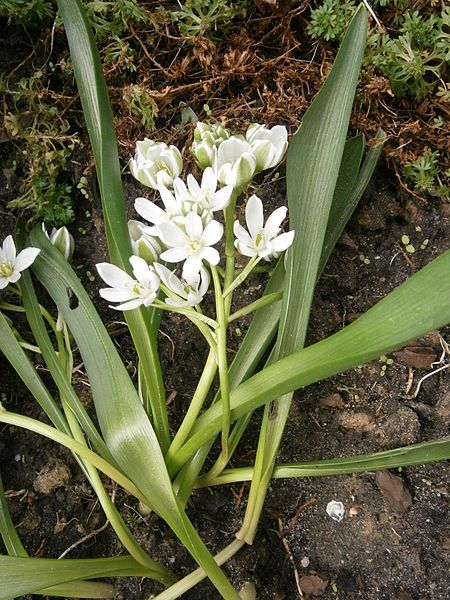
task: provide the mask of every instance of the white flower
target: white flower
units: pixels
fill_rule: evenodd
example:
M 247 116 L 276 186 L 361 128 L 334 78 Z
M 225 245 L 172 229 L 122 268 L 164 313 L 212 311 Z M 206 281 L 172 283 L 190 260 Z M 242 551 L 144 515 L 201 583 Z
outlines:
M 209 125 L 201 122 L 198 122 L 194 131 L 194 141 L 191 147 L 191 150 L 195 157 L 200 168 L 203 169 L 212 165 L 215 148 L 219 147 L 222 142 L 230 137 L 229 132 L 220 125 L 216 124 Z
M 270 129 L 256 123 L 252 123 L 248 128 L 246 135 L 247 142 L 251 145 L 256 161 L 256 171 L 262 171 L 274 167 L 280 163 L 286 152 L 288 145 L 288 136 L 286 127 L 278 125 Z
M 71 260 L 73 255 L 75 243 L 73 237 L 65 226 L 58 229 L 54 228 L 51 231 L 50 236 L 47 231 L 44 223 L 42 223 L 42 229 L 44 233 L 50 241 L 59 251 L 64 257 L 67 261 Z
M 156 297 L 159 287 L 159 278 L 152 266 L 150 266 L 141 258 L 137 256 L 132 256 L 129 260 L 133 269 L 134 279 L 124 271 L 117 266 L 107 263 L 100 263 L 96 265 L 97 270 L 100 276 L 110 287 L 99 289 L 100 296 L 110 302 L 120 302 L 121 304 L 110 307 L 119 310 L 129 310 L 134 309 L 142 305 L 147 307 L 152 304 Z
M 250 257 L 258 256 L 267 260 L 278 257 L 279 253 L 287 249 L 292 243 L 294 235 L 294 231 L 280 234 L 281 230 L 280 226 L 287 214 L 287 207 L 281 207 L 275 210 L 268 218 L 264 227 L 263 206 L 261 201 L 256 195 L 252 195 L 247 204 L 245 213 L 248 232 L 236 220 L 234 224 L 234 233 L 236 237 L 235 246 L 240 254 Z
M 146 138 L 142 141 L 137 141 L 136 146 L 135 157 L 129 161 L 129 167 L 133 176 L 143 184 L 153 189 L 158 189 L 159 186 L 163 185 L 169 188 L 173 187 L 173 180 L 180 175 L 183 166 L 180 151 L 174 146 L 169 146 L 162 142 L 156 142 Z
M 163 185 L 158 188 L 165 210 L 156 205 L 155 203 L 145 198 L 140 197 L 135 200 L 135 211 L 146 220 L 154 225 L 154 227 L 146 227 L 143 231 L 149 235 L 157 236 L 158 234 L 156 227 L 162 223 L 169 222 L 173 220 L 178 223 L 184 224 L 183 205 L 171 191 Z M 176 189 L 180 189 L 179 185 L 180 179 L 175 179 L 174 184 Z
M 160 258 L 173 263 L 181 261 L 185 261 L 183 268 L 183 276 L 185 279 L 190 278 L 198 274 L 202 265 L 202 261 L 205 260 L 212 265 L 218 265 L 220 258 L 218 251 L 211 247 L 218 242 L 222 236 L 223 232 L 223 227 L 219 222 L 212 220 L 204 227 L 201 217 L 192 211 L 186 215 L 184 230 L 172 222 L 165 222 L 157 227 L 160 238 L 169 249 L 162 253 Z
M 0 246 L 0 289 L 4 289 L 8 284 L 17 282 L 21 276 L 21 272 L 30 266 L 40 252 L 40 249 L 31 247 L 27 247 L 17 254 L 15 244 L 11 235 L 8 235 L 4 241 L 2 246 Z
M 198 213 L 203 218 L 204 222 L 209 222 L 213 217 L 213 212 L 225 209 L 230 201 L 233 190 L 233 186 L 229 184 L 217 191 L 217 178 L 212 168 L 208 166 L 204 171 L 200 185 L 190 173 L 187 178 L 187 187 L 191 201 L 190 210 Z
M 130 237 L 133 254 L 142 258 L 149 264 L 157 261 L 162 251 L 162 249 L 157 239 L 149 235 L 146 231 L 148 228 L 142 222 L 135 220 L 130 220 L 128 223 L 128 229 Z
M 243 188 L 252 178 L 256 169 L 256 162 L 251 145 L 242 138 L 237 136 L 233 136 L 222 142 L 219 147 L 215 152 L 213 159 L 213 167 L 219 182 L 225 185 L 231 185 L 235 188 Z
M 208 272 L 202 265 L 200 268 L 200 272 L 191 277 L 187 277 L 182 281 L 171 271 L 163 265 L 155 263 L 154 267 L 164 285 L 174 294 L 179 298 L 175 298 L 167 297 L 165 300 L 166 304 L 175 307 L 192 307 L 200 304 L 209 287 L 210 280 Z

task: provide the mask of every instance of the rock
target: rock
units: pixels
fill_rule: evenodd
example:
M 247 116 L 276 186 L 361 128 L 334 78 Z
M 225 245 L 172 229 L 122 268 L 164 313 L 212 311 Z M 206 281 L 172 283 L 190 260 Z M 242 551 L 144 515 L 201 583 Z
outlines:
M 413 345 L 405 347 L 401 350 L 394 353 L 396 360 L 402 364 L 414 368 L 419 368 L 430 369 L 433 362 L 436 361 L 437 356 L 435 351 L 430 347 L 418 345 Z
M 434 408 L 435 419 L 441 423 L 446 427 L 450 426 L 450 393 L 448 393 L 439 399 Z
M 341 395 L 338 393 L 334 393 L 322 399 L 319 402 L 319 406 L 325 408 L 344 408 L 344 402 Z
M 385 229 L 386 225 L 386 220 L 384 216 L 380 210 L 377 206 L 368 206 L 361 212 L 357 216 L 356 220 L 358 225 L 360 225 L 364 230 L 368 230 L 379 231 Z
M 355 430 L 361 433 L 367 432 L 373 429 L 374 425 L 370 417 L 366 414 L 362 412 L 358 412 L 356 413 L 343 413 L 338 415 L 337 420 L 340 426 L 346 429 L 350 429 Z
M 388 471 L 378 471 L 375 478 L 376 484 L 380 491 L 382 492 L 385 502 L 398 512 L 402 513 L 408 510 L 412 503 L 411 495 L 401 478 Z
M 317 575 L 305 575 L 300 578 L 299 582 L 301 590 L 306 594 L 317 597 L 322 595 L 325 591 L 328 584 L 328 579 L 323 579 Z
M 71 480 L 71 474 L 67 465 L 61 461 L 58 461 L 57 464 L 53 464 L 53 466 L 48 466 L 41 470 L 41 471 L 37 476 L 33 484 L 36 491 L 45 494 L 49 494 L 58 488 L 65 486 Z
M 349 236 L 347 232 L 344 231 L 338 241 L 337 244 L 346 248 L 347 249 L 357 252 L 358 250 L 358 246 L 356 242 Z

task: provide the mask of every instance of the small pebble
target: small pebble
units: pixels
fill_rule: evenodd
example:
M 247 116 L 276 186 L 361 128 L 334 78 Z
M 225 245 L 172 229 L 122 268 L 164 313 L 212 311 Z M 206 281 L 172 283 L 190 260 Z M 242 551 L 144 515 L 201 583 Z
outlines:
M 328 503 L 326 509 L 327 514 L 334 520 L 337 522 L 339 522 L 343 519 L 345 512 L 344 506 L 342 502 L 333 500 Z
M 308 568 L 309 564 L 310 566 L 310 561 L 309 557 L 306 556 L 301 559 L 300 563 L 303 569 L 304 568 Z
M 358 508 L 355 506 L 351 506 L 348 512 L 349 516 L 352 517 L 356 516 L 358 513 Z

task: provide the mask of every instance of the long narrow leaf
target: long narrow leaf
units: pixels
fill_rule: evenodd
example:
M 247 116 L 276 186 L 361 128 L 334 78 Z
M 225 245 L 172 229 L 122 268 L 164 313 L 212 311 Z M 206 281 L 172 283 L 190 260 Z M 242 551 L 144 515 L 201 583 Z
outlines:
M 54 424 L 58 429 L 66 433 L 70 434 L 70 429 L 64 416 L 37 373 L 26 354 L 13 334 L 9 325 L 4 315 L 0 311 L 0 350 L 11 364 L 37 401 Z
M 320 270 L 320 263 L 329 216 L 344 152 L 347 130 L 367 34 L 367 16 L 364 6 L 360 6 L 352 20 L 340 48 L 329 76 L 304 116 L 300 127 L 291 140 L 287 160 L 287 185 L 291 227 L 296 233 L 293 244 L 287 255 L 287 267 L 278 333 L 273 360 L 279 359 L 303 347 L 306 335 L 314 290 Z M 254 473 L 246 513 L 239 537 L 251 543 L 254 537 L 289 411 L 292 398 L 292 392 L 276 399 L 273 406 L 265 406 L 255 462 Z
M 0 556 L 0 600 L 5 600 L 15 597 L 38 592 L 43 589 L 73 581 L 101 577 L 109 577 L 130 576 L 154 578 L 154 573 L 144 568 L 129 557 L 90 559 L 69 559 L 61 560 L 53 559 Z M 113 597 L 115 589 L 105 583 L 105 592 L 109 592 L 106 598 Z
M 21 282 L 22 300 L 30 327 L 31 327 L 34 337 L 41 351 L 46 364 L 60 392 L 66 399 L 96 451 L 107 460 L 114 462 L 112 456 L 103 440 L 99 434 L 86 411 L 82 405 L 72 385 L 68 380 L 64 371 L 59 361 L 46 329 L 33 285 L 30 273 L 26 271 L 22 275 Z
M 292 464 L 281 464 L 274 467 L 273 478 L 285 478 L 314 477 L 346 474 L 424 464 L 442 460 L 448 460 L 450 456 L 450 436 L 445 438 L 371 454 Z M 206 487 L 244 481 L 251 481 L 253 474 L 253 467 L 244 467 L 224 470 L 221 475 L 215 478 L 204 477 L 199 480 L 195 487 Z
M 71 57 L 87 127 L 94 156 L 101 197 L 109 251 L 112 262 L 129 272 L 130 268 L 128 259 L 132 254 L 126 219 L 120 166 L 112 113 L 99 56 L 91 30 L 80 0 L 58 0 L 58 5 L 65 28 L 71 53 Z M 154 424 L 158 438 L 165 452 L 169 444 L 169 431 L 164 389 L 156 342 L 156 335 L 160 316 L 153 310 L 145 311 L 143 309 L 126 313 L 126 318 L 139 358 L 146 385 L 148 390 Z

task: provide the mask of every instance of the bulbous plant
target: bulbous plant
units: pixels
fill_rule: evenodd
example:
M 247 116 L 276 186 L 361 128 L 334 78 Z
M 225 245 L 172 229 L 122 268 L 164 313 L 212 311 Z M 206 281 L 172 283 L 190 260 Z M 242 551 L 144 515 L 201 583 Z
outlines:
M 271 478 L 337 474 L 392 467 L 449 458 L 450 438 L 371 455 L 287 465 L 275 463 L 294 390 L 378 357 L 450 321 L 450 252 L 446 252 L 401 285 L 354 322 L 330 337 L 304 349 L 315 284 L 371 176 L 382 145 L 373 146 L 362 163 L 364 140 L 361 135 L 345 141 L 366 37 L 367 15 L 362 5 L 351 22 L 332 70 L 290 142 L 286 161 L 290 231 L 281 230 L 287 210 L 280 206 L 264 221 L 261 200 L 253 194 L 245 206 L 246 228 L 235 217 L 235 205 L 256 173 L 277 166 L 288 148 L 286 129 L 252 124 L 246 132 L 233 133 L 218 125 L 197 123 L 192 151 L 204 173 L 200 182 L 190 175 L 183 181 L 181 153 L 176 148 L 148 140 L 139 143 L 131 171 L 140 182 L 158 191 L 164 209 L 141 197 L 134 206 L 145 222 L 126 221 L 116 140 L 106 87 L 89 26 L 79 0 L 58 0 L 68 39 L 75 73 L 97 168 L 110 260 L 96 266 L 106 285 L 99 294 L 124 315 L 139 358 L 137 390 L 89 297 L 68 261 L 72 253 L 72 240 L 66 231 L 47 233 L 38 226 L 19 244 L 27 247 L 17 255 L 12 238 L 7 238 L 0 253 L 0 284 L 21 299 L 21 306 L 1 302 L 1 309 L 24 311 L 37 346 L 24 343 L 10 321 L 0 311 L 0 348 L 47 415 L 52 425 L 1 409 L 0 422 L 34 431 L 70 449 L 88 480 L 127 554 L 107 559 L 58 560 L 29 557 L 13 525 L 2 488 L 0 492 L 0 531 L 9 555 L 0 557 L 0 599 L 31 593 L 70 597 L 108 598 L 116 593 L 112 585 L 90 580 L 116 576 L 152 577 L 167 588 L 156 597 L 165 600 L 177 598 L 206 576 L 226 600 L 241 597 L 219 566 L 253 540 Z M 161 311 L 174 311 L 193 321 L 205 339 L 210 351 L 196 390 L 178 431 L 171 437 L 156 338 Z M 106 491 L 98 472 L 103 473 L 163 518 L 200 567 L 181 581 L 142 550 Z M 242 480 L 252 480 L 244 522 L 234 541 L 213 558 L 184 511 L 194 487 L 219 485 Z M 256 408 L 265 406 L 255 463 L 247 468 L 234 469 L 227 466 Z M 263 297 L 232 314 L 232 295 L 258 263 L 274 266 Z M 95 426 L 72 386 L 74 344 L 87 371 L 99 429 Z M 250 311 L 256 314 L 231 366 L 227 361 L 227 332 L 229 323 Z M 24 351 L 38 348 L 60 395 L 53 399 Z M 45 288 L 59 311 L 56 319 L 38 303 L 29 265 L 36 279 Z M 206 315 L 199 306 L 212 282 L 215 300 L 215 315 Z M 220 451 L 211 470 L 202 470 L 216 438 L 220 437 Z M 220 388 L 209 408 L 202 409 L 217 372 Z M 258 371 L 259 363 L 272 344 L 267 364 Z M 242 255 L 245 267 L 236 268 L 236 251 Z M 216 244 L 224 241 L 225 257 L 221 257 Z

